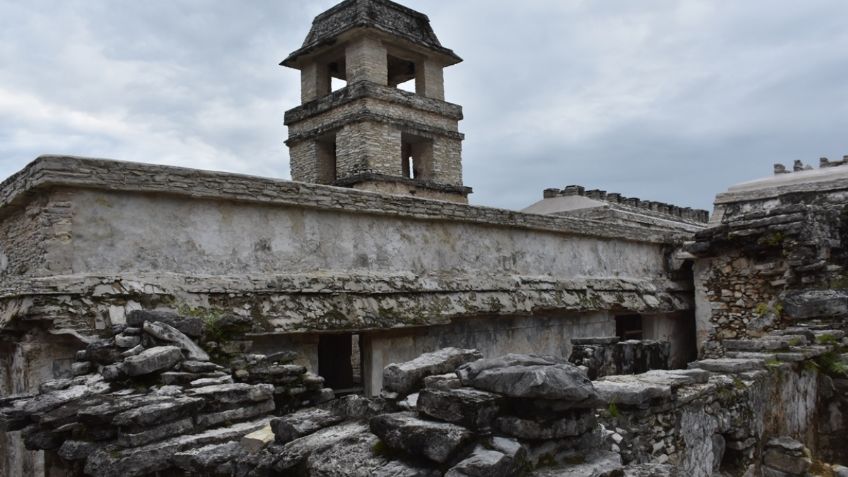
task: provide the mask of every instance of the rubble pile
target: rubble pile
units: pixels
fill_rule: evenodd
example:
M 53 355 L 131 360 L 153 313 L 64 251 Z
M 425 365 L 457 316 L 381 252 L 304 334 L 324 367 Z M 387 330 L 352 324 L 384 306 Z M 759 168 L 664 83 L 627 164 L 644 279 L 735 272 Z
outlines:
M 75 377 L 42 383 L 39 395 L 8 398 L 0 402 L 0 425 L 4 431 L 22 430 L 27 449 L 53 451 L 65 462 L 71 475 L 112 476 L 140 476 L 170 469 L 180 469 L 202 475 L 231 475 L 234 470 L 232 460 L 246 452 L 238 442 L 243 436 L 267 426 L 280 401 L 288 408 L 298 405 L 312 405 L 332 398 L 332 390 L 321 389 L 322 379 L 308 373 L 303 367 L 279 363 L 293 359 L 289 354 L 277 356 L 245 355 L 233 361 L 244 366 L 233 375 L 228 368 L 210 361 L 209 355 L 198 343 L 205 332 L 202 321 L 165 313 L 135 312 L 128 317 L 127 324 L 114 327 L 111 338 L 95 341 L 79 352 L 72 367 Z
M 668 369 L 671 347 L 669 341 L 639 340 L 628 340 L 622 341 L 617 337 L 591 337 L 589 338 L 575 338 L 571 340 L 573 347 L 569 361 L 576 365 L 585 367 L 589 378 L 593 380 L 608 375 L 635 374 L 657 369 Z
M 559 468 L 570 468 L 579 463 L 618 472 L 621 468 L 619 455 L 598 449 L 602 436 L 594 414 L 598 399 L 591 382 L 582 370 L 560 358 L 510 354 L 499 358 L 483 359 L 478 351 L 447 348 L 401 364 L 390 365 L 384 371 L 384 396 L 372 399 L 349 396 L 321 409 L 300 411 L 274 420 L 271 425 L 277 440 L 252 459 L 255 468 L 250 475 L 305 475 L 418 476 L 441 475 L 453 477 L 473 476 L 560 475 L 547 473 Z

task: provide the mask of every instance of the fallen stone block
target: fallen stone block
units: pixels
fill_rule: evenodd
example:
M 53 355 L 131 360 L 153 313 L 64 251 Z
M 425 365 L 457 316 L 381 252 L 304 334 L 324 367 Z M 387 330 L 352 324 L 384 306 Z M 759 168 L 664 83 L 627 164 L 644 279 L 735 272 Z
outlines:
M 134 356 L 129 357 L 124 360 L 123 367 L 124 372 L 129 376 L 141 376 L 168 369 L 172 367 L 184 358 L 179 347 L 171 346 L 163 346 L 148 349 Z
M 247 453 L 237 441 L 232 441 L 219 444 L 212 444 L 197 448 L 190 449 L 175 453 L 171 459 L 174 465 L 179 468 L 191 473 L 193 475 L 213 475 L 212 472 L 223 464 L 233 462 Z
M 351 422 L 329 427 L 287 443 L 282 448 L 274 457 L 273 469 L 278 472 L 285 473 L 305 463 L 312 453 L 335 446 L 344 441 L 357 435 L 368 433 L 368 425 L 358 422 Z
M 497 418 L 496 427 L 500 432 L 520 439 L 539 440 L 560 439 L 568 437 L 576 437 L 592 430 L 596 424 L 596 420 L 593 411 L 586 411 L 557 419 L 547 420 L 539 420 L 525 419 L 514 416 L 502 416 Z
M 424 378 L 424 385 L 425 389 L 442 390 L 456 389 L 462 387 L 462 383 L 455 373 L 449 373 L 440 375 L 428 376 Z
M 417 457 L 423 457 L 438 463 L 446 463 L 472 442 L 473 434 L 465 428 L 449 423 L 427 421 L 406 413 L 384 414 L 373 418 L 369 422 L 370 429 L 376 435 L 390 448 Z
M 210 427 L 229 422 L 237 422 L 262 416 L 269 414 L 275 410 L 275 402 L 271 399 L 254 404 L 252 403 L 244 403 L 233 409 L 221 410 L 211 413 L 198 415 L 196 419 L 197 426 L 204 427 Z
M 848 314 L 848 292 L 841 290 L 804 290 L 806 291 L 793 292 L 787 293 L 783 301 L 783 306 L 784 316 L 796 320 L 805 320 L 813 318 L 828 317 L 836 317 Z
M 184 317 L 172 312 L 158 311 L 134 310 L 127 315 L 127 326 L 141 328 L 145 322 L 160 322 L 168 325 L 178 330 L 182 333 L 192 338 L 198 339 L 203 336 L 204 323 L 200 318 Z
M 175 328 L 165 323 L 148 321 L 143 324 L 144 332 L 160 340 L 171 343 L 183 350 L 187 358 L 194 361 L 209 361 L 209 355 L 193 341 L 187 336 Z
M 240 442 L 242 448 L 249 453 L 256 453 L 260 451 L 275 440 L 275 434 L 270 424 L 267 426 L 243 437 Z
M 189 417 L 201 409 L 205 403 L 203 399 L 187 397 L 178 397 L 180 398 L 167 399 L 138 407 L 117 414 L 112 420 L 112 424 L 124 428 L 135 429 L 147 427 Z
M 645 407 L 649 405 L 655 400 L 670 400 L 672 396 L 672 391 L 671 386 L 658 384 L 647 383 L 634 379 L 626 381 L 612 381 L 605 378 L 594 382 L 595 389 L 601 401 L 612 404 L 639 407 Z
M 616 453 L 607 451 L 593 451 L 584 458 L 584 462 L 578 464 L 539 469 L 531 473 L 531 477 L 616 477 L 622 475 L 623 469 L 620 455 Z
M 515 475 L 517 470 L 512 458 L 500 452 L 493 450 L 488 450 L 478 446 L 470 456 L 460 462 L 449 470 L 444 477 L 511 477 Z
M 278 443 L 284 444 L 340 422 L 344 419 L 342 416 L 332 411 L 318 408 L 320 409 L 303 409 L 279 418 L 275 418 L 270 422 Z
M 756 370 L 760 369 L 764 369 L 765 364 L 765 360 L 761 359 L 744 359 L 722 358 L 716 359 L 707 359 L 690 363 L 687 367 L 692 368 L 703 369 L 711 372 L 733 374 Z
M 426 353 L 411 361 L 403 363 L 387 365 L 383 372 L 383 386 L 386 390 L 404 395 L 422 387 L 424 378 L 428 376 L 448 373 L 453 371 L 461 365 L 482 358 L 482 354 L 478 350 L 451 348 L 446 348 L 430 353 Z
M 443 391 L 425 389 L 419 394 L 417 402 L 417 410 L 431 417 L 439 420 L 458 424 L 471 429 L 485 432 L 490 430 L 495 418 L 500 411 L 502 398 L 495 394 L 470 388 L 462 388 Z
M 191 418 L 186 418 L 181 420 L 170 422 L 135 433 L 119 433 L 115 444 L 121 447 L 137 447 L 178 435 L 185 434 L 194 429 L 195 425 Z
M 186 395 L 202 398 L 206 400 L 224 404 L 236 404 L 246 402 L 259 402 L 273 399 L 274 386 L 267 384 L 254 385 L 243 383 L 236 383 L 232 384 L 223 384 L 190 389 L 186 391 Z
M 583 401 L 597 397 L 592 383 L 583 371 L 570 363 L 546 357 L 510 354 L 500 358 L 482 360 L 462 366 L 456 371 L 463 385 L 516 398 L 529 398 L 576 401 Z
M 86 461 L 84 472 L 88 475 L 95 477 L 141 477 L 165 470 L 174 464 L 173 459 L 174 455 L 185 450 L 215 444 L 237 440 L 250 433 L 267 425 L 270 419 L 265 418 L 260 420 L 236 424 L 228 427 L 212 429 L 198 434 L 186 435 L 175 437 L 144 446 L 125 449 L 109 446 L 98 449 L 92 453 Z

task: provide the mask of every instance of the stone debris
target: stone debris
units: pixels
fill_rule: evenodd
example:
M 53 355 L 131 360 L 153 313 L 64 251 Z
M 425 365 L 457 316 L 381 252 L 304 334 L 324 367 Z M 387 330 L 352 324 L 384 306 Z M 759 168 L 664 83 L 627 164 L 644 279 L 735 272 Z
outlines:
M 482 354 L 476 350 L 469 350 L 454 348 L 446 348 L 435 352 L 424 354 L 413 360 L 404 363 L 387 365 L 383 373 L 383 387 L 387 391 L 404 395 L 421 388 L 425 377 L 451 372 L 461 365 L 482 358 Z
M 233 357 L 231 361 L 247 370 L 242 382 L 235 382 L 229 368 L 209 361 L 209 355 L 175 325 L 180 323 L 193 335 L 203 335 L 190 320 L 182 320 L 165 314 L 173 325 L 152 320 L 160 314 L 137 313 L 130 321 L 139 328 L 118 327 L 116 336 L 91 343 L 79 353 L 73 367 L 76 377 L 43 383 L 38 395 L 0 399 L 0 426 L 8 431 L 21 430 L 28 449 L 53 450 L 78 473 L 93 476 L 144 476 L 178 468 L 196 475 L 235 475 L 238 460 L 267 446 L 275 437 L 270 425 L 271 414 L 325 401 L 333 392 L 321 388 L 323 380 L 306 372 L 305 368 L 276 362 L 263 355 Z M 122 350 L 121 337 L 139 338 L 131 353 Z M 290 387 L 302 387 L 304 391 L 290 393 Z M 281 411 L 276 405 L 278 398 L 286 406 Z M 277 355 L 278 358 L 292 359 L 290 355 Z M 272 382 L 257 382 L 261 376 Z
M 421 419 L 412 414 L 405 413 L 385 414 L 371 419 L 369 423 L 371 431 L 377 436 L 391 449 L 402 452 L 415 457 L 423 457 L 440 464 L 444 464 L 457 455 L 461 450 L 472 442 L 473 436 L 469 430 L 453 424 Z

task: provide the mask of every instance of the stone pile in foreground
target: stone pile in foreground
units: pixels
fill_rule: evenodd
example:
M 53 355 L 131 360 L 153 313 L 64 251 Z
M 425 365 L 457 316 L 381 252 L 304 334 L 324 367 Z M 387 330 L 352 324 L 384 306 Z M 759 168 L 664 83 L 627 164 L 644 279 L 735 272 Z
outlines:
M 202 321 L 168 314 L 136 313 L 128 321 L 132 326 L 120 325 L 114 329 L 111 337 L 92 343 L 79 352 L 72 367 L 75 377 L 47 382 L 41 385 L 39 395 L 4 399 L 0 404 L 0 428 L 6 431 L 21 430 L 28 449 L 55 452 L 65 464 L 69 475 L 116 476 L 126 477 L 152 475 L 158 472 L 180 470 L 197 475 L 234 475 L 236 459 L 249 453 L 239 442 L 243 437 L 267 426 L 280 401 L 290 408 L 295 400 L 300 405 L 312 405 L 332 398 L 332 391 L 321 389 L 322 379 L 307 373 L 305 368 L 288 364 L 292 356 L 243 355 L 233 362 L 242 365 L 245 371 L 234 376 L 228 368 L 210 361 L 209 355 L 198 343 L 203 333 Z
M 371 399 L 349 396 L 319 410 L 302 410 L 271 421 L 277 441 L 253 457 L 250 476 L 297 475 L 405 476 L 494 477 L 530 475 L 540 469 L 547 471 L 535 475 L 561 475 L 551 471 L 571 468 L 573 462 L 584 462 L 599 476 L 621 473 L 621 461 L 617 454 L 597 449 L 601 442 L 600 427 L 596 424 L 594 407 L 598 404 L 597 393 L 583 371 L 561 358 L 512 354 L 493 359 L 482 359 L 478 351 L 448 348 L 424 355 L 412 361 L 388 366 L 383 377 L 387 391 L 383 396 Z

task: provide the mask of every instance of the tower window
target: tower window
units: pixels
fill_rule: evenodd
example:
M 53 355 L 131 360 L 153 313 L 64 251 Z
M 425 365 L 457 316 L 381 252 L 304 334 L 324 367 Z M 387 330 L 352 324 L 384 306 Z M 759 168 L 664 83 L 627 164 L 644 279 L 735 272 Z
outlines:
M 337 157 L 336 136 L 335 132 L 321 137 L 317 141 L 317 173 L 318 183 L 325 184 L 331 184 L 337 180 Z
M 404 133 L 402 136 L 402 155 L 401 159 L 403 176 L 408 178 L 421 180 L 432 179 L 433 175 L 433 140 L 431 139 Z
M 415 62 L 390 55 L 388 55 L 387 63 L 388 77 L 388 85 L 409 91 L 415 92 L 416 66 Z

